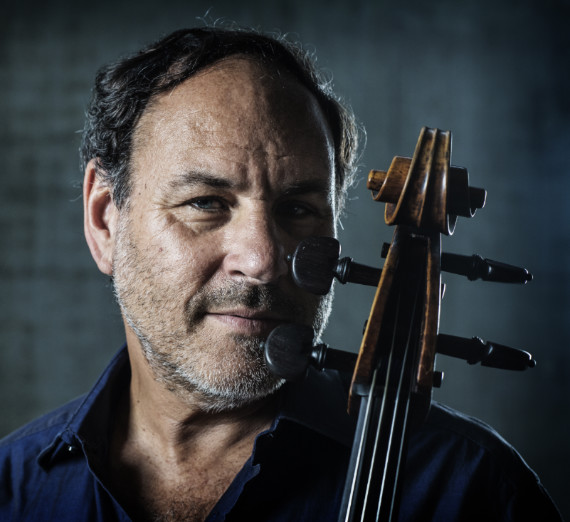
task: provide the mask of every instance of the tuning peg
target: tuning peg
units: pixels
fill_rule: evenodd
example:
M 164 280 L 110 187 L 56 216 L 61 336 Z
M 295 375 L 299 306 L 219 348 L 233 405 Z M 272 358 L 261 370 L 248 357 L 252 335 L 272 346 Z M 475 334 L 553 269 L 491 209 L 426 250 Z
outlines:
M 532 275 L 527 269 L 484 258 L 476 254 L 469 256 L 443 252 L 441 255 L 441 270 L 447 272 L 465 276 L 471 281 L 479 279 L 486 281 L 521 284 L 525 284 L 533 279 Z M 391 243 L 384 243 L 381 252 L 381 257 L 386 258 Z
M 512 283 L 520 283 L 525 284 L 533 279 L 532 274 L 524 268 L 488 259 L 485 259 L 478 255 L 467 256 L 448 253 L 442 253 L 441 260 L 441 269 L 448 272 L 466 276 L 469 280 L 481 279 L 485 281 Z
M 265 361 L 272 373 L 286 380 L 293 381 L 298 380 L 306 376 L 309 366 L 313 366 L 316 370 L 332 369 L 349 373 L 353 371 L 356 362 L 357 354 L 331 348 L 325 344 L 313 345 L 314 333 L 312 327 L 295 324 L 285 324 L 277 327 L 269 334 L 264 347 Z M 536 362 L 530 353 L 495 343 L 485 342 L 476 336 L 471 339 L 443 334 L 438 334 L 436 352 L 438 353 L 463 359 L 470 364 L 480 363 L 484 366 L 509 370 L 524 370 L 535 366 Z M 442 385 L 443 372 L 434 372 L 434 386 Z
M 534 367 L 536 363 L 531 354 L 525 351 L 490 342 L 485 343 L 482 339 L 475 337 L 471 339 L 443 334 L 438 334 L 436 351 L 442 354 L 459 358 L 466 360 L 470 364 L 475 364 L 480 362 L 482 366 L 519 371 Z
M 343 284 L 349 282 L 372 286 L 377 286 L 383 270 L 356 263 L 350 257 L 339 259 L 341 247 L 337 239 L 330 237 L 310 237 L 300 242 L 293 255 L 287 258 L 291 262 L 293 279 L 298 286 L 314 294 L 323 295 L 329 292 L 334 278 Z M 470 280 L 480 279 L 485 281 L 524 284 L 532 280 L 533 276 L 527 269 L 484 258 L 478 255 L 467 256 L 449 253 L 441 253 L 441 270 L 447 272 L 465 276 Z M 385 258 L 390 246 L 389 242 L 382 245 L 381 257 Z
M 306 325 L 290 324 L 285 324 L 277 327 L 270 333 L 265 343 L 265 361 L 272 373 L 286 380 L 293 381 L 303 378 L 311 365 L 318 370 L 329 369 L 350 372 L 354 369 L 357 354 L 333 349 L 324 344 L 313 345 L 314 332 L 312 328 Z
M 340 244 L 334 237 L 310 237 L 300 242 L 291 258 L 292 271 L 293 279 L 298 286 L 314 294 L 323 295 L 329 292 L 335 277 L 343 284 L 350 282 L 368 285 L 377 286 L 380 276 L 381 270 L 356 263 L 350 258 L 339 259 L 341 249 Z
M 270 370 L 276 375 L 287 380 L 297 380 L 305 376 L 309 366 L 314 334 L 313 329 L 307 326 L 290 324 L 284 324 L 274 329 L 269 335 L 265 343 L 265 361 Z

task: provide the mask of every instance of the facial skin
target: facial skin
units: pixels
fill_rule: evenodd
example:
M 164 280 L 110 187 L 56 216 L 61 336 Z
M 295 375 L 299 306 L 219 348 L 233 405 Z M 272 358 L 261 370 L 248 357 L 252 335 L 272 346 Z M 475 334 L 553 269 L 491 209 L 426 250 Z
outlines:
M 136 127 L 131 165 L 132 193 L 127 207 L 118 213 L 112 258 L 114 285 L 126 324 L 128 344 L 139 343 L 156 379 L 182 399 L 200 397 L 200 407 L 206 411 L 230 410 L 269 395 L 282 383 L 268 372 L 263 360 L 262 344 L 272 329 L 282 322 L 311 323 L 319 335 L 329 314 L 330 299 L 308 295 L 293 284 L 286 258 L 307 235 L 334 235 L 334 149 L 323 115 L 313 97 L 292 78 L 280 76 L 245 58 L 236 57 L 220 63 L 196 75 L 172 91 L 155 98 Z

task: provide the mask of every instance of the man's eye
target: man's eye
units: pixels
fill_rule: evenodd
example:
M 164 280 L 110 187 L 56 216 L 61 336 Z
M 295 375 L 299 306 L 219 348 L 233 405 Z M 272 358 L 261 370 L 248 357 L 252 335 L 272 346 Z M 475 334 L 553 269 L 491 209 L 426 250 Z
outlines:
M 192 199 L 188 203 L 189 205 L 199 210 L 208 211 L 217 211 L 223 210 L 227 207 L 220 199 L 213 197 L 201 197 Z
M 312 216 L 315 214 L 315 210 L 308 205 L 297 202 L 291 202 L 287 203 L 284 203 L 279 206 L 278 212 L 282 217 L 296 219 L 300 219 Z

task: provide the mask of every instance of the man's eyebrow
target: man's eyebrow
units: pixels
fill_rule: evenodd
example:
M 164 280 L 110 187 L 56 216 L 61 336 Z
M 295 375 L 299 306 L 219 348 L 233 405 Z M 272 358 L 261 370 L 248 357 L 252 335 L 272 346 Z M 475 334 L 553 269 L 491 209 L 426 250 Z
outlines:
M 305 181 L 295 182 L 285 187 L 284 192 L 284 196 L 291 196 L 309 193 L 315 193 L 330 196 L 331 190 L 330 181 L 321 179 L 310 179 Z
M 230 179 L 200 171 L 189 171 L 181 174 L 169 182 L 169 188 L 176 189 L 203 186 L 220 189 L 239 189 L 240 184 Z M 330 182 L 319 178 L 300 181 L 295 181 L 288 183 L 283 187 L 282 196 L 286 197 L 304 194 L 313 193 L 319 194 L 328 197 L 331 192 Z
M 196 171 L 188 171 L 178 176 L 169 182 L 169 187 L 172 189 L 184 188 L 200 186 L 206 186 L 214 188 L 235 188 L 235 183 L 228 179 L 204 172 Z

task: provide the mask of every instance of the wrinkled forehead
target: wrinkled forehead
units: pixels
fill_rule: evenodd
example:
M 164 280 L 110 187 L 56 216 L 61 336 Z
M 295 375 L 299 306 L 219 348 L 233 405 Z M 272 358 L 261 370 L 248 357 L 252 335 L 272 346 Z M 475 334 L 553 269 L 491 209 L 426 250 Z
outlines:
M 138 163 L 144 160 L 147 165 L 160 159 L 175 164 L 197 167 L 196 161 L 206 163 L 224 158 L 228 161 L 244 164 L 257 154 L 265 155 L 268 165 L 290 157 L 292 165 L 306 164 L 328 179 L 334 193 L 334 149 L 333 140 L 325 118 L 315 97 L 297 80 L 291 75 L 246 58 L 235 57 L 218 63 L 198 73 L 170 91 L 156 96 L 143 115 L 137 126 L 133 140 L 132 171 L 136 179 L 140 173 Z
M 307 128 L 311 126 L 320 130 L 328 141 L 333 142 L 331 132 L 317 100 L 301 82 L 289 72 L 281 70 L 270 64 L 262 64 L 256 59 L 240 55 L 236 55 L 219 61 L 200 71 L 172 90 L 153 97 L 144 112 L 135 130 L 135 139 L 141 140 L 149 137 L 145 133 L 150 124 L 164 124 L 167 117 L 177 120 L 177 124 L 193 125 L 205 138 L 223 129 L 227 132 L 233 128 L 239 132 L 239 124 L 253 124 L 265 122 L 271 128 L 279 133 L 298 132 L 300 127 Z M 168 113 L 168 108 L 172 108 L 175 104 L 186 109 Z

